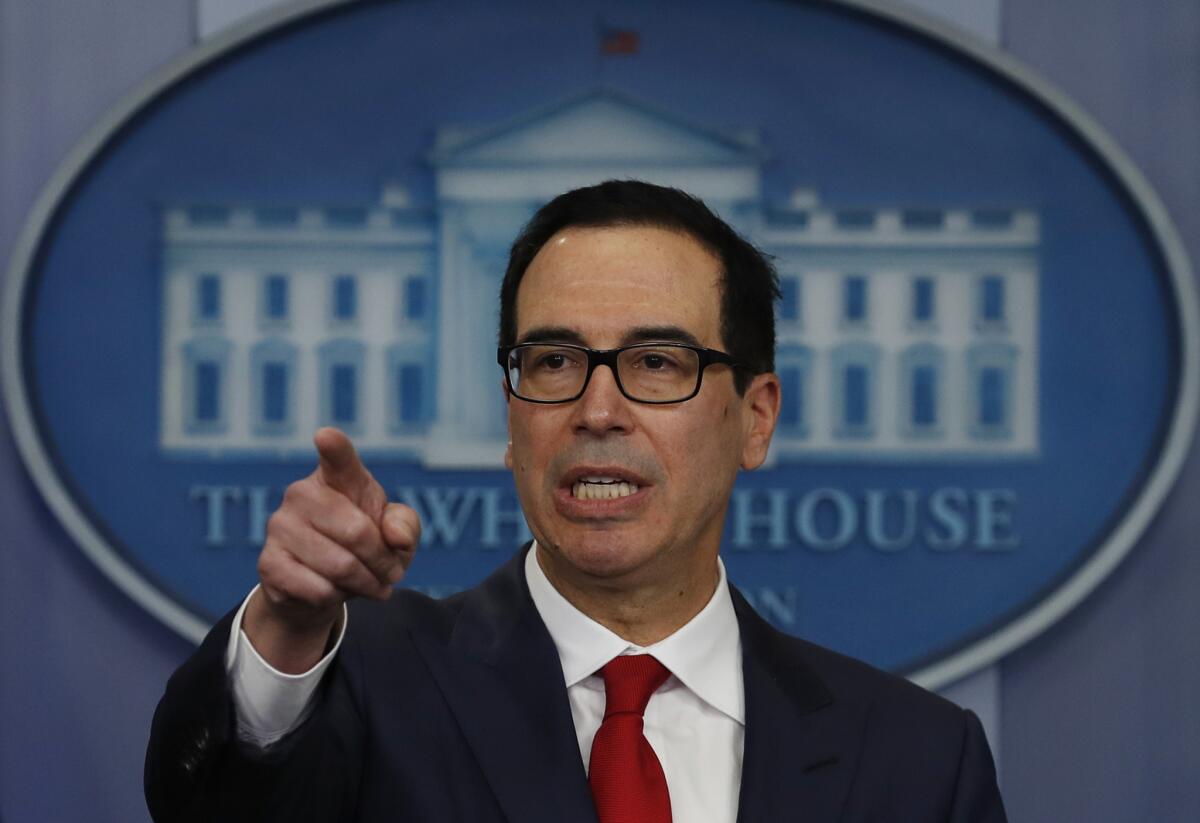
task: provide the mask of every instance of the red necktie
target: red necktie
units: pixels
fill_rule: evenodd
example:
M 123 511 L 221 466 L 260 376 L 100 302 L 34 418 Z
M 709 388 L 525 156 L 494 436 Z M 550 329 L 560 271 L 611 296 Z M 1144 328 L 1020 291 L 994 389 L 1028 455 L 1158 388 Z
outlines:
M 594 738 L 590 757 L 589 780 L 600 823 L 671 823 L 671 806 L 665 776 L 659 760 L 643 734 L 643 714 L 651 696 L 670 676 L 670 672 L 652 656 L 643 654 L 616 657 L 601 669 L 606 691 L 606 705 L 604 718 Z

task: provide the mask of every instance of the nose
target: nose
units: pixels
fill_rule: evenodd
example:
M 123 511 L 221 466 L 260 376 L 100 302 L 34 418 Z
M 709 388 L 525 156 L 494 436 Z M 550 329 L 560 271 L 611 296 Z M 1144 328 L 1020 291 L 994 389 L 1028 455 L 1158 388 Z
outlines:
M 576 431 L 581 433 L 586 432 L 597 435 L 628 432 L 631 427 L 630 401 L 620 392 L 613 370 L 606 365 L 599 365 L 595 369 L 583 394 L 573 405 L 573 424 Z

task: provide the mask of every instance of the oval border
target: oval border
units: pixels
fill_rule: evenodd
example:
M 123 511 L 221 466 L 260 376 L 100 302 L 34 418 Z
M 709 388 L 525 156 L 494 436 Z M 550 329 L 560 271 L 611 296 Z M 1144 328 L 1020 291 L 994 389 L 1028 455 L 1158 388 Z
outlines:
M 1149 475 L 1118 523 L 1087 560 L 1033 605 L 1008 622 L 908 676 L 925 688 L 938 689 L 994 662 L 1048 629 L 1098 587 L 1131 551 L 1169 493 L 1185 461 L 1195 429 L 1200 392 L 1200 316 L 1187 252 L 1161 200 L 1136 166 L 1110 135 L 1068 96 L 1013 57 L 972 34 L 919 11 L 892 7 L 879 0 L 820 0 L 825 5 L 840 7 L 879 19 L 969 59 L 1007 80 L 1046 108 L 1106 164 L 1120 186 L 1140 210 L 1166 264 L 1180 328 L 1178 393 L 1166 435 Z M 358 0 L 303 0 L 250 17 L 190 49 L 117 101 L 70 150 L 38 195 L 15 244 L 0 312 L 3 395 L 17 448 L 38 490 L 64 528 L 101 572 L 143 608 L 187 639 L 199 644 L 210 625 L 166 596 L 114 550 L 69 493 L 40 437 L 24 382 L 23 315 L 31 268 L 44 234 L 77 178 L 122 128 L 174 84 L 211 61 L 270 32 Z

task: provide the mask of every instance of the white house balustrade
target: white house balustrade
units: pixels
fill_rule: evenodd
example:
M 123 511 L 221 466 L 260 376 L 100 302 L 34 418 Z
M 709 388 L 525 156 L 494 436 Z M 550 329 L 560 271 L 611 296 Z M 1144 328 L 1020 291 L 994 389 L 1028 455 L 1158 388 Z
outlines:
M 816 191 L 802 188 L 780 203 L 763 196 L 764 150 L 755 132 L 722 133 L 613 92 L 598 90 L 483 128 L 448 125 L 439 131 L 427 159 L 434 195 L 419 204 L 399 182 L 382 180 L 379 202 L 364 204 L 178 204 L 163 210 L 161 448 L 213 459 L 258 453 L 307 458 L 316 426 L 334 424 L 351 432 L 362 449 L 437 466 L 501 466 L 505 440 L 505 406 L 494 358 L 498 290 L 512 238 L 537 207 L 562 190 L 611 178 L 637 178 L 681 187 L 699 196 L 775 259 L 780 275 L 778 372 L 785 389 L 773 458 L 782 461 L 836 457 L 873 459 L 1030 457 L 1038 453 L 1038 218 L 1031 209 L 974 204 L 956 206 L 824 204 Z

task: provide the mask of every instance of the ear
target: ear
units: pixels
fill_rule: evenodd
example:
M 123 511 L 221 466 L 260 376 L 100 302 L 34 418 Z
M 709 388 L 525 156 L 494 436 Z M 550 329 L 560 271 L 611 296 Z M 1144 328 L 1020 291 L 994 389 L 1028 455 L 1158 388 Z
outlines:
M 745 429 L 744 434 L 741 467 L 746 470 L 755 469 L 765 461 L 779 414 L 781 403 L 781 385 L 778 376 L 773 373 L 755 375 L 742 398 Z
M 507 427 L 509 435 L 506 446 L 504 457 L 504 465 L 511 471 L 513 467 L 511 428 L 511 420 L 508 420 Z M 507 381 L 501 377 L 501 388 L 504 394 L 507 409 L 511 409 L 511 394 L 508 388 Z

